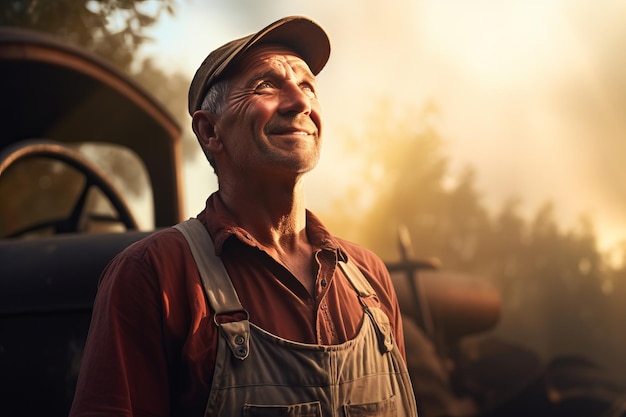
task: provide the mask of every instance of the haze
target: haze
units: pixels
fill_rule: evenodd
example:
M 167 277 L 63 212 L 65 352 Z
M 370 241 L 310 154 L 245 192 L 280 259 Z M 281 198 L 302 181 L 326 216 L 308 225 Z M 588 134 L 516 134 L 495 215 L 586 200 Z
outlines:
M 626 3 L 622 1 L 550 0 L 481 0 L 469 2 L 460 0 L 336 1 L 228 1 L 181 0 L 174 18 L 165 17 L 152 34 L 158 40 L 142 52 L 155 58 L 166 71 L 180 71 L 190 77 L 209 51 L 229 40 L 248 34 L 283 16 L 293 14 L 306 15 L 321 23 L 330 35 L 333 50 L 329 63 L 319 78 L 325 118 L 325 144 L 321 164 L 308 180 L 308 197 L 310 208 L 322 207 L 335 192 L 342 192 L 342 182 L 360 181 L 350 177 L 337 146 L 346 132 L 358 132 L 363 122 L 383 99 L 400 115 L 434 101 L 440 112 L 436 121 L 455 171 L 469 165 L 477 170 L 478 186 L 487 205 L 495 210 L 510 196 L 520 197 L 525 214 L 532 215 L 543 202 L 552 201 L 564 227 L 571 227 L 582 213 L 592 217 L 603 250 L 626 242 L 626 105 Z M 197 157 L 185 172 L 188 217 L 197 213 L 203 206 L 206 195 L 215 185 L 208 163 Z

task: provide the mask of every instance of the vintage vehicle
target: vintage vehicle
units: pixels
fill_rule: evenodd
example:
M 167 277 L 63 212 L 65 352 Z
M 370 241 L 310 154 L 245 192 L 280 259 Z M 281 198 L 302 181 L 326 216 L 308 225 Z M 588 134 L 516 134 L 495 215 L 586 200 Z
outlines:
M 108 175 L 80 151 L 90 144 L 102 152 L 124 152 L 134 157 L 133 165 L 145 167 L 144 179 L 151 192 L 154 223 L 149 230 L 174 224 L 181 219 L 180 129 L 168 113 L 129 79 L 91 55 L 42 34 L 3 28 L 0 32 L 0 108 L 2 131 L 0 138 L 0 304 L 0 414 L 8 416 L 67 415 L 72 398 L 93 300 L 100 272 L 111 257 L 130 243 L 150 233 L 141 231 L 126 198 Z
M 180 127 L 160 105 L 130 79 L 91 54 L 39 33 L 5 28 L 0 30 L 0 353 L 0 416 L 66 416 L 71 404 L 100 273 L 110 259 L 128 245 L 159 228 L 168 227 L 182 220 L 182 196 Z M 546 389 L 546 372 L 531 355 L 509 347 L 486 353 L 474 348 L 472 356 L 460 349 L 462 342 L 497 325 L 501 305 L 497 292 L 473 278 L 441 274 L 436 262 L 416 259 L 410 251 L 410 242 L 400 233 L 401 262 L 387 263 L 397 288 L 405 322 L 407 360 L 424 416 L 462 415 L 552 415 L 623 416 L 623 390 L 600 378 L 594 379 L 593 390 L 578 379 L 566 378 L 573 390 L 558 391 L 568 384 L 550 385 L 553 391 Z M 489 373 L 491 380 L 480 371 L 506 368 L 513 362 L 519 371 Z M 449 361 L 464 372 L 449 372 Z M 576 393 L 569 398 L 563 392 Z

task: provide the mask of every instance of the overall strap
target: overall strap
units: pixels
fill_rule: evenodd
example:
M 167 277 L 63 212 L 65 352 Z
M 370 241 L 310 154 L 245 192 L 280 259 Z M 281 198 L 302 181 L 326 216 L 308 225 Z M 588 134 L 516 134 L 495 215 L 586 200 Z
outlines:
M 249 355 L 249 345 L 250 327 L 248 319 L 248 314 L 241 304 L 235 289 L 222 262 L 215 254 L 214 244 L 208 232 L 202 223 L 193 217 L 174 226 L 184 236 L 187 241 L 199 272 L 204 290 L 210 305 L 215 312 L 214 321 L 222 331 L 235 357 L 242 360 Z M 218 315 L 241 312 L 245 313 L 245 319 L 237 321 L 223 322 L 218 321 Z
M 393 342 L 391 332 L 391 328 L 389 319 L 385 313 L 379 307 L 369 307 L 362 299 L 376 295 L 374 290 L 363 274 L 355 264 L 348 258 L 346 262 L 339 262 L 339 266 L 357 293 L 360 302 L 364 311 L 371 319 L 376 330 L 379 341 L 379 347 L 382 354 L 393 350 Z
M 359 269 L 348 259 L 344 262 L 339 262 L 340 267 L 359 296 L 360 297 L 369 297 L 375 295 L 375 293 L 373 289 L 367 280 Z

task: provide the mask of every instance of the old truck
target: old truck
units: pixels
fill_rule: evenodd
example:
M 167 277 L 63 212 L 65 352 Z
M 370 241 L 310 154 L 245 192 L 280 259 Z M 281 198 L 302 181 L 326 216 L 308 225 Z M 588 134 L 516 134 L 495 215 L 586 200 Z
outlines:
M 132 158 L 130 164 L 143 167 L 140 173 L 150 191 L 153 222 L 151 229 L 168 226 L 180 221 L 182 211 L 179 127 L 169 114 L 131 80 L 93 56 L 48 36 L 15 29 L 0 29 L 0 108 L 2 131 L 0 138 L 0 331 L 0 416 L 67 415 L 72 397 L 99 273 L 114 254 L 150 232 L 140 229 L 136 217 L 112 172 L 107 173 L 85 155 L 86 147 L 92 146 L 91 153 L 114 152 L 113 159 Z
M 0 27 L 0 416 L 65 416 L 71 404 L 100 273 L 108 261 L 129 244 L 160 228 L 169 227 L 183 219 L 181 129 L 161 105 L 128 77 L 91 54 L 44 34 Z M 470 279 L 456 279 L 437 271 L 436 262 L 416 259 L 410 252 L 410 242 L 400 238 L 401 262 L 387 262 L 398 292 L 405 323 L 407 358 L 423 416 L 464 415 L 564 415 L 564 409 L 572 415 L 622 415 L 615 406 L 622 398 L 620 389 L 602 380 L 601 395 L 592 395 L 590 388 L 574 396 L 575 403 L 549 397 L 546 388 L 546 377 L 533 356 L 513 349 L 500 349 L 492 361 L 478 350 L 459 356 L 460 341 L 497 325 L 501 303 L 496 291 Z M 481 367 L 502 369 L 513 363 L 526 370 L 521 373 L 486 372 L 491 378 L 481 377 Z M 574 388 L 586 387 L 578 380 Z M 594 379 L 596 393 L 599 380 Z

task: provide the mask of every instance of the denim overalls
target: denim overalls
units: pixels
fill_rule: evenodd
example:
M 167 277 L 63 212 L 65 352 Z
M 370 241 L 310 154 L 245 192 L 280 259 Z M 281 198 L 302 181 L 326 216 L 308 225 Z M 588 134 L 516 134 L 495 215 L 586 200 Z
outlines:
M 250 323 L 222 263 L 214 253 L 214 247 L 209 234 L 201 223 L 194 218 L 175 226 L 187 239 L 199 270 L 205 292 L 216 317 L 226 313 L 243 312 L 244 320 L 219 323 L 220 332 L 212 386 L 204 417 L 258 416 L 307 417 L 344 416 L 348 417 L 389 416 L 416 417 L 417 413 L 413 391 L 406 366 L 393 340 L 389 319 L 380 308 L 368 307 L 363 303 L 365 319 L 355 338 L 338 345 L 321 345 L 298 343 L 278 337 Z M 360 299 L 373 295 L 373 290 L 360 271 L 348 261 L 339 265 Z

